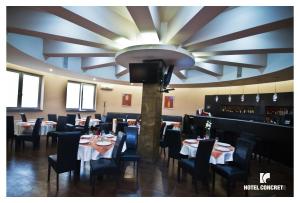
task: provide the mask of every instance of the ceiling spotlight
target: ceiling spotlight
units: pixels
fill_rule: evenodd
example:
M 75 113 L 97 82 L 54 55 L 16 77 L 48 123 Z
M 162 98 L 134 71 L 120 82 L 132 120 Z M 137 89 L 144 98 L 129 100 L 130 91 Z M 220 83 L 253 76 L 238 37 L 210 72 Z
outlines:
M 96 81 L 96 78 L 93 78 L 94 81 Z
M 48 70 L 51 72 L 53 72 L 53 69 L 51 68 Z
M 215 97 L 215 102 L 218 102 L 219 98 L 217 94 Z
M 130 83 L 130 85 L 133 85 L 133 83 Z
M 256 102 L 258 103 L 260 100 L 260 95 L 258 93 L 256 96 Z

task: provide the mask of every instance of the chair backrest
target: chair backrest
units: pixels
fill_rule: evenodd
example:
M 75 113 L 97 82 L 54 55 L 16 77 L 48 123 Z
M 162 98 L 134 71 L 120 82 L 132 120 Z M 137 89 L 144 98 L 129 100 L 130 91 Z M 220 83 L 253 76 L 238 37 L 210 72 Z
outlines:
M 126 134 L 125 134 L 121 132 L 119 132 L 117 138 L 117 139 L 114 146 L 112 154 L 112 159 L 119 165 L 120 163 L 121 155 L 124 143 L 125 143 L 126 139 Z
M 80 137 L 80 132 L 78 131 L 75 131 L 71 132 L 62 132 L 58 134 L 57 156 L 57 168 L 59 173 L 70 171 L 76 169 L 77 155 Z
M 256 142 L 256 138 L 254 134 L 246 132 L 242 132 L 240 135 L 240 139 L 244 139 L 249 141 L 252 142 L 252 143 L 255 147 Z
M 126 122 L 117 122 L 116 130 L 117 134 L 119 131 L 124 132 L 125 132 L 125 127 L 129 126 L 128 125 L 128 123 Z
M 79 112 L 77 115 L 78 119 L 81 119 L 81 116 Z
M 84 133 L 88 133 L 89 129 L 89 125 L 91 117 L 92 116 L 87 116 L 84 127 Z
M 179 153 L 181 149 L 181 135 L 180 131 L 176 130 L 168 129 L 167 131 L 166 129 L 165 135 L 166 139 L 165 139 L 167 147 L 168 147 L 168 156 L 172 158 L 179 158 L 180 154 Z
M 21 118 L 22 122 L 27 122 L 27 119 L 25 113 L 20 113 Z
M 102 120 L 101 114 L 95 114 L 95 119 L 97 119 Z
M 128 149 L 135 150 L 137 149 L 138 141 L 138 127 L 125 127 L 125 133 L 127 137 L 126 140 L 126 148 Z
M 32 137 L 39 138 L 40 136 L 40 131 L 42 120 L 42 118 L 37 118 L 32 132 Z
M 56 131 L 62 132 L 66 130 L 67 118 L 68 117 L 63 116 L 59 116 L 58 119 L 56 129 Z
M 48 114 L 48 121 L 58 122 L 57 121 L 57 115 L 55 114 Z
M 67 114 L 67 123 L 70 124 L 75 125 L 76 118 L 76 114 Z
M 14 117 L 12 116 L 7 116 L 6 119 L 6 123 L 7 121 L 6 126 L 7 138 L 12 138 L 14 135 Z
M 249 163 L 250 165 L 251 156 L 254 146 L 252 141 L 245 139 L 238 138 L 235 150 L 233 157 L 234 164 L 235 164 L 240 168 L 244 170 L 248 171 Z
M 166 130 L 173 129 L 174 125 L 172 124 L 166 126 Z
M 164 121 L 161 125 L 160 132 L 160 139 L 162 139 L 163 138 L 163 134 L 166 124 Z
M 195 172 L 197 172 L 197 174 L 196 175 L 201 178 L 203 178 L 208 177 L 209 173 L 209 162 L 212 151 L 214 144 L 215 140 L 213 139 L 209 139 L 205 140 L 200 140 L 199 143 L 196 154 L 195 165 Z

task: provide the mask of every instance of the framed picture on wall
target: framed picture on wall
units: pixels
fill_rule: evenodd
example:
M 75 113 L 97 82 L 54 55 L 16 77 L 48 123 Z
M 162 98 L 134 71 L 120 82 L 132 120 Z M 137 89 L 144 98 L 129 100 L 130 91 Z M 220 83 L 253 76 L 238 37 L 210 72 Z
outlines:
M 123 94 L 122 97 L 122 106 L 131 106 L 132 94 Z
M 164 101 L 164 108 L 173 109 L 174 107 L 174 96 L 165 96 Z

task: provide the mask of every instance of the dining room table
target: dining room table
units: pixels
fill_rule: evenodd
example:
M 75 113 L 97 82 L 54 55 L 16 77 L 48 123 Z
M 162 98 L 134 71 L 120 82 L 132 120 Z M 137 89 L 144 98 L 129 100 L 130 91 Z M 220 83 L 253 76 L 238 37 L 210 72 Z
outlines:
M 77 159 L 82 161 L 84 162 L 92 160 L 96 160 L 102 158 L 112 158 L 112 154 L 115 142 L 116 142 L 117 137 L 113 134 L 109 133 L 109 134 L 94 135 L 92 134 L 86 135 L 82 135 L 80 138 L 78 151 L 77 155 Z M 126 149 L 126 141 L 123 146 L 122 151 L 123 153 Z
M 233 156 L 235 148 L 232 146 L 230 144 L 216 141 L 214 144 L 211 154 L 209 163 L 216 165 L 214 164 L 224 164 L 227 162 L 233 161 Z M 186 155 L 190 158 L 195 158 L 196 156 L 198 145 L 199 141 L 200 143 L 202 139 L 196 140 L 198 139 L 186 139 L 182 142 L 182 146 L 179 154 Z
M 91 118 L 89 123 L 89 127 L 93 126 L 94 127 L 98 125 L 100 125 L 98 124 L 102 121 L 98 119 L 95 119 Z M 75 124 L 80 126 L 84 126 L 86 121 L 86 118 L 82 118 L 80 119 L 76 119 L 76 120 Z
M 32 133 L 33 128 L 35 124 L 35 120 L 29 120 L 28 122 L 18 121 L 15 122 L 15 127 L 14 125 L 15 133 L 16 135 L 23 134 L 28 134 Z M 55 131 L 57 123 L 53 121 L 42 121 L 40 131 L 40 135 L 47 135 L 47 133 L 51 131 Z

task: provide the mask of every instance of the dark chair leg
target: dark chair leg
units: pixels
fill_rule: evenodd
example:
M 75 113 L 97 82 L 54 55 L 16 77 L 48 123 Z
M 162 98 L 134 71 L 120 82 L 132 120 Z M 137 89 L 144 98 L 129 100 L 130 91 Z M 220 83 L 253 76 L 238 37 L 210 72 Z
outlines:
M 227 182 L 227 196 L 230 197 L 231 193 L 231 182 L 229 179 Z
M 167 167 L 169 167 L 170 156 L 169 158 L 168 156 Z
M 214 194 L 215 184 L 215 171 L 216 170 L 212 169 L 212 191 Z
M 91 178 L 92 182 L 92 195 L 96 194 L 95 193 L 95 187 L 96 181 L 96 177 L 92 176 Z
M 50 180 L 51 167 L 48 161 L 48 183 Z
M 198 194 L 198 186 L 197 181 L 198 183 L 197 177 L 194 176 L 192 177 L 195 190 L 195 193 Z
M 174 158 L 172 158 L 173 160 L 173 168 L 174 166 Z
M 179 183 L 180 181 L 181 171 L 181 167 L 179 163 L 178 162 L 177 175 L 177 179 Z
M 166 155 L 165 148 L 163 148 L 164 156 L 165 159 Z
M 56 191 L 60 190 L 59 189 L 59 173 L 57 173 L 57 181 L 56 188 L 57 186 Z

